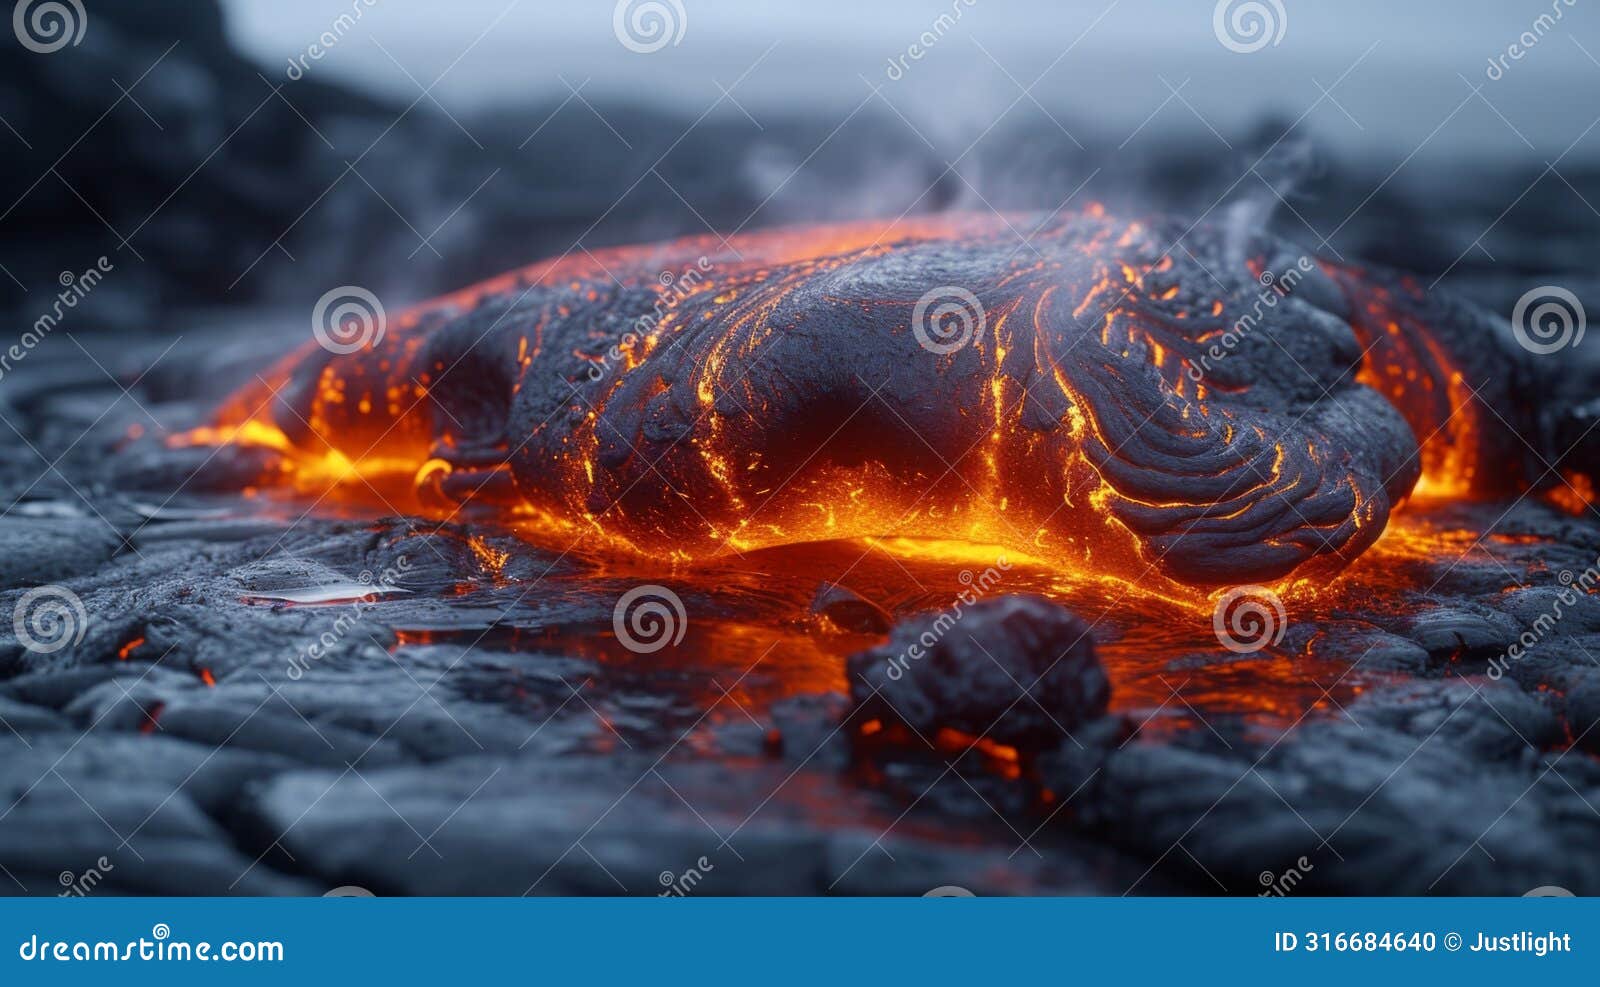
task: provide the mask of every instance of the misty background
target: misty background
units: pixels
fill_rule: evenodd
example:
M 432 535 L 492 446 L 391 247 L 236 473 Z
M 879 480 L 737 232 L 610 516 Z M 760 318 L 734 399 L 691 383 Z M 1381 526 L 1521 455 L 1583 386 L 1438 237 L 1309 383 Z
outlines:
M 1046 212 L 1101 201 L 1120 211 L 1262 221 L 1321 255 L 1400 266 L 1503 310 L 1528 286 L 1556 281 L 1599 303 L 1600 210 L 1600 17 L 1585 0 L 1314 4 L 1292 0 L 1232 0 L 1223 6 L 1265 12 L 1271 37 L 1258 44 L 1224 44 L 1213 3 L 1157 0 L 752 3 L 727 0 L 631 0 L 622 13 L 664 12 L 672 37 L 657 44 L 625 44 L 613 1 L 459 0 L 448 5 L 372 0 L 146 0 L 91 4 L 78 42 L 41 54 L 7 34 L 0 44 L 0 312 L 26 326 L 53 297 L 63 275 L 106 261 L 115 269 L 74 314 L 72 328 L 152 334 L 230 323 L 230 311 L 270 309 L 302 314 L 330 287 L 353 283 L 376 291 L 390 309 L 547 256 L 639 240 L 794 223 L 967 209 Z
M 1600 136 L 1585 133 L 1600 108 L 1600 12 L 1583 0 L 1464 0 L 1406 3 L 1365 0 L 1319 3 L 1284 1 L 1285 25 L 1280 43 L 1244 55 L 1227 50 L 1213 34 L 1213 4 L 1191 0 L 1078 0 L 1039 2 L 911 0 L 785 4 L 744 0 L 685 0 L 682 41 L 644 56 L 625 50 L 612 33 L 613 4 L 604 0 L 567 3 L 502 0 L 455 0 L 447 6 L 378 1 L 317 71 L 375 94 L 407 103 L 437 78 L 432 94 L 455 114 L 562 99 L 582 81 L 589 100 L 636 101 L 697 115 L 759 58 L 734 95 L 753 115 L 802 107 L 821 114 L 849 112 L 877 84 L 889 83 L 885 68 L 942 15 L 961 17 L 885 94 L 934 141 L 976 137 L 1037 78 L 1033 94 L 1075 132 L 1119 142 L 1150 113 L 1161 132 L 1207 133 L 1196 112 L 1224 133 L 1240 131 L 1269 116 L 1305 117 L 1307 128 L 1348 153 L 1407 155 L 1448 117 L 1422 152 L 1429 158 L 1501 158 L 1531 153 L 1553 158 L 1579 137 L 1586 154 L 1600 148 Z M 351 4 L 321 0 L 227 0 L 228 36 L 246 54 L 278 72 Z M 1485 92 L 1493 107 L 1470 97 L 1470 87 L 1488 83 L 1487 66 L 1542 15 L 1559 16 L 1558 25 Z M 1170 97 L 1162 77 L 1182 91 L 1193 112 Z M 1342 75 L 1334 100 L 1312 103 Z M 1011 113 L 1041 113 L 1026 100 Z

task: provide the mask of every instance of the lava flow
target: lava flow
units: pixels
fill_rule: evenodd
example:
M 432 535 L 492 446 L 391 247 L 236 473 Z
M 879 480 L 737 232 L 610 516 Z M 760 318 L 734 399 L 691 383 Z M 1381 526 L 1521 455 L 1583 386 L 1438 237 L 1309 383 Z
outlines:
M 1404 279 L 1319 262 L 1278 239 L 1165 220 L 1121 222 L 1094 208 L 1044 219 L 964 215 L 697 238 L 569 256 L 515 271 L 393 317 L 339 311 L 322 336 L 228 402 L 215 423 L 182 441 L 264 447 L 274 459 L 259 486 L 415 513 L 513 520 L 529 537 L 685 561 L 802 542 L 871 537 L 934 537 L 1000 545 L 1073 571 L 1194 595 L 1203 586 L 1327 577 L 1368 549 L 1413 488 L 1457 498 L 1483 488 L 1497 438 L 1459 353 L 1503 354 L 1480 315 L 1425 295 Z

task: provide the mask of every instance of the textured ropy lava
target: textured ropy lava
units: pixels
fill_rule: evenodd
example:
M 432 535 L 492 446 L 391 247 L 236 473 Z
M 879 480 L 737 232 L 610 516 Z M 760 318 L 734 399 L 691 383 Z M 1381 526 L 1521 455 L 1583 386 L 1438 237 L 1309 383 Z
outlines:
M 190 438 L 266 447 L 274 460 L 260 484 L 351 499 L 374 497 L 417 513 L 489 512 L 551 537 L 587 538 L 614 549 L 684 560 L 801 541 L 883 535 L 956 537 L 1007 546 L 1102 575 L 1194 586 L 1328 575 L 1366 549 L 1425 472 L 1431 487 L 1460 494 L 1511 473 L 1477 466 L 1498 451 L 1516 408 L 1484 416 L 1478 406 L 1513 385 L 1515 362 L 1483 315 L 1425 293 L 1403 278 L 1326 264 L 1276 238 L 1172 220 L 1118 221 L 1097 208 L 1059 217 L 961 217 L 781 230 L 581 253 L 522 269 L 389 318 L 345 319 L 225 405 L 216 426 Z M 1472 381 L 1462 354 L 1505 371 Z

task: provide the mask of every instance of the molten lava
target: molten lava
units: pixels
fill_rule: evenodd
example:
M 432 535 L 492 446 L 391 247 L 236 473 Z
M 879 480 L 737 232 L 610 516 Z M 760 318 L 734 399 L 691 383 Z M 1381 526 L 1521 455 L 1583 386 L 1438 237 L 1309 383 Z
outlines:
M 486 514 L 519 523 L 531 537 L 686 561 L 798 542 L 851 538 L 938 538 L 995 544 L 1076 571 L 1192 594 L 1192 587 L 1330 575 L 1370 546 L 1421 475 L 1426 491 L 1458 497 L 1481 483 L 1486 427 L 1459 361 L 1460 341 L 1429 321 L 1441 305 L 1402 280 L 1314 262 L 1282 241 L 1167 221 L 1123 222 L 1097 208 L 1038 220 L 963 215 L 697 238 L 569 256 L 520 269 L 382 321 L 333 328 L 365 331 L 355 346 L 308 345 L 227 403 L 215 423 L 184 441 L 258 447 L 274 457 L 257 486 L 438 516 Z

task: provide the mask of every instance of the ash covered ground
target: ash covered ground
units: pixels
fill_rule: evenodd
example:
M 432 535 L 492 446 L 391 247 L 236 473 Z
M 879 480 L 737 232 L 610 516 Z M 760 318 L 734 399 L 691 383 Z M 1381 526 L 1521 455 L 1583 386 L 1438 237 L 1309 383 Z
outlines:
M 231 51 L 217 22 L 184 5 L 143 4 L 139 16 L 99 11 L 80 45 L 48 57 L 8 53 L 6 121 L 26 144 L 0 164 L 8 202 L 0 259 L 18 286 L 8 318 L 18 336 L 50 308 L 59 273 L 111 268 L 0 380 L 0 613 L 69 601 L 54 624 L 0 626 L 0 885 L 15 894 L 55 894 L 93 868 L 102 893 L 319 894 L 352 884 L 379 894 L 920 894 L 949 885 L 981 893 L 1222 893 L 1519 894 L 1545 886 L 1600 893 L 1600 602 L 1579 587 L 1600 561 L 1600 522 L 1555 485 L 1491 501 L 1418 501 L 1329 594 L 1289 599 L 1282 639 L 1246 654 L 1222 647 L 1208 619 L 1029 565 L 1008 569 L 910 675 L 887 677 L 891 662 L 972 584 L 971 559 L 855 543 L 772 550 L 684 570 L 535 545 L 488 521 L 437 522 L 301 499 L 242 495 L 254 464 L 160 441 L 208 422 L 218 403 L 307 336 L 306 307 L 328 286 L 351 283 L 409 301 L 569 248 L 776 222 L 971 206 L 974 189 L 884 107 L 839 119 L 711 117 L 577 100 L 459 120 L 310 79 L 286 87 Z M 1394 266 L 1504 316 L 1527 288 L 1554 283 L 1594 300 L 1600 172 L 1590 164 L 1494 162 L 1446 183 L 1320 153 L 1285 119 L 1238 137 L 1239 151 L 1150 135 L 1133 158 L 1114 142 L 1081 148 L 1051 119 L 1003 118 L 973 153 L 996 207 L 1054 209 L 1095 168 L 1120 172 L 1105 198 L 1182 216 L 1215 208 L 1326 253 Z M 1541 477 L 1562 457 L 1593 473 L 1592 344 L 1567 351 L 1538 398 L 1545 413 L 1519 453 Z M 644 584 L 666 587 L 684 604 L 683 639 L 644 655 L 620 646 L 614 616 L 619 597 Z M 891 161 L 900 193 L 829 194 Z M 1256 155 L 1267 192 L 1229 187 Z

